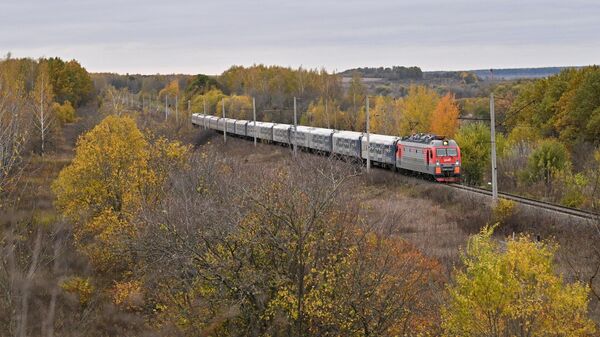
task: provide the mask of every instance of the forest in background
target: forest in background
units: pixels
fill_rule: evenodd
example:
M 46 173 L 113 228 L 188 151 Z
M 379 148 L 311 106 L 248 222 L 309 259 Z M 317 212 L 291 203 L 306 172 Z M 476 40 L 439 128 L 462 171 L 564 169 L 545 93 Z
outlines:
M 284 67 L 256 65 L 251 67 L 234 66 L 218 76 L 188 75 L 154 76 L 95 74 L 94 78 L 100 93 L 114 97 L 132 95 L 146 107 L 156 110 L 175 109 L 175 99 L 182 114 L 193 112 L 221 115 L 225 103 L 226 116 L 239 119 L 252 119 L 252 97 L 256 102 L 258 120 L 293 124 L 293 97 L 297 97 L 299 124 L 364 132 L 366 123 L 366 96 L 370 97 L 370 112 L 371 132 L 402 136 L 423 132 L 455 138 L 463 150 L 463 172 L 466 183 L 486 187 L 491 179 L 489 129 L 489 95 L 494 92 L 497 118 L 500 190 L 574 207 L 597 209 L 600 160 L 599 143 L 600 135 L 599 68 L 595 66 L 579 68 L 568 68 L 548 78 L 489 82 L 481 80 L 471 72 L 438 72 L 435 79 L 427 79 L 424 74 L 420 82 L 407 82 L 399 94 L 381 89 L 380 85 L 364 80 L 357 71 L 349 78 L 320 69 L 293 69 Z M 365 74 L 411 73 L 415 68 L 394 67 L 390 68 L 358 68 Z M 110 109 L 118 109 L 116 102 Z
M 417 250 L 396 227 L 406 220 L 400 216 L 395 224 L 371 220 L 357 197 L 374 186 L 359 166 L 309 156 L 293 165 L 285 158 L 277 165 L 251 164 L 230 148 L 209 145 L 220 141 L 190 127 L 189 112 L 219 113 L 225 106 L 228 116 L 242 118 L 250 113 L 251 96 L 256 98 L 261 118 L 276 121 L 289 120 L 292 98 L 298 96 L 303 124 L 363 130 L 367 87 L 356 74 L 345 88 L 340 77 L 324 71 L 261 66 L 233 67 L 217 78 L 206 76 L 89 74 L 76 61 L 5 59 L 0 64 L 0 122 L 2 126 L 2 201 L 0 330 L 8 336 L 131 335 L 164 336 L 286 336 L 479 335 L 592 336 L 596 329 L 599 286 L 594 269 L 600 262 L 596 233 L 581 230 L 580 252 L 589 250 L 584 269 L 572 270 L 569 277 L 562 277 L 556 263 L 565 257 L 556 240 L 537 242 L 527 233 L 505 238 L 491 235 L 507 227 L 518 216 L 515 205 L 504 201 L 494 210 L 480 209 L 486 217 L 474 219 L 463 254 L 443 263 L 430 252 Z M 582 179 L 588 187 L 599 174 L 588 166 L 597 164 L 594 122 L 598 109 L 598 68 L 591 67 L 536 81 L 507 82 L 494 87 L 502 129 L 498 139 L 503 159 L 519 153 L 524 162 L 513 181 L 532 190 L 539 188 L 549 196 L 560 191 L 562 178 Z M 485 181 L 486 166 L 489 132 L 485 124 L 459 121 L 458 116 L 485 116 L 485 110 L 468 107 L 442 88 L 412 85 L 404 97 L 371 96 L 373 131 L 397 134 L 433 131 L 455 137 L 463 148 L 463 163 L 473 183 Z M 582 205 L 597 203 L 598 196 L 581 187 Z M 583 145 L 591 149 L 587 157 L 575 155 Z M 51 187 L 53 194 L 38 194 Z M 414 198 L 414 186 L 406 192 Z

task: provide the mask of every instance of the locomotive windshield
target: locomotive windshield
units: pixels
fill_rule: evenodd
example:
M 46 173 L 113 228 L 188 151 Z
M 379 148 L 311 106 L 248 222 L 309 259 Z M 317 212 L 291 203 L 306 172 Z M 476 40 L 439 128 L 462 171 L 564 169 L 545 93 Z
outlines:
M 457 156 L 457 152 L 456 148 L 437 148 L 436 150 L 436 154 L 438 157 L 453 156 Z

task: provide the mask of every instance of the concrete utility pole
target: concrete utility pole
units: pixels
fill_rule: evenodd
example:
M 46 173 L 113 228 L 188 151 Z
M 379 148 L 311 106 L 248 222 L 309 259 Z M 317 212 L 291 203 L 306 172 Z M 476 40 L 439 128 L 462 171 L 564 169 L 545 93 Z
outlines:
M 206 113 L 207 115 L 206 106 L 206 101 L 204 98 L 203 103 L 203 108 L 204 116 L 205 114 L 204 120 L 206 120 Z M 204 129 L 207 129 L 206 124 L 207 123 L 203 123 L 204 125 Z
M 192 116 L 191 115 L 191 100 L 188 100 L 188 115 Z
M 295 158 L 297 154 L 297 140 L 296 142 L 297 136 L 297 99 L 295 96 L 293 101 L 294 107 L 294 130 L 293 149 L 293 154 Z
M 367 135 L 366 150 L 367 170 L 367 173 L 370 173 L 370 140 L 369 119 L 369 98 L 370 97 L 366 96 L 366 131 Z
M 254 129 L 253 127 L 254 133 L 253 131 L 254 139 L 254 144 L 255 148 L 257 144 L 256 127 L 256 110 L 255 99 L 253 96 L 253 113 Z
M 497 206 L 498 196 L 497 171 L 496 145 L 495 136 L 495 119 L 494 94 L 492 89 L 490 96 L 490 119 L 491 139 L 491 150 L 492 172 L 492 198 L 493 206 Z M 493 80 L 493 70 L 489 70 L 492 72 L 492 82 Z
M 42 156 L 44 155 L 45 147 L 45 119 L 43 106 L 44 104 L 44 80 L 43 75 L 41 80 L 40 101 L 40 117 L 41 127 L 40 126 L 41 134 L 41 150 Z
M 178 123 L 178 95 L 177 94 L 175 98 L 175 102 L 176 118 L 176 123 Z
M 224 143 L 226 143 L 227 125 L 226 121 L 225 120 L 225 108 L 224 103 L 225 105 L 225 101 L 223 98 L 222 103 L 222 114 L 224 121 L 224 126 L 223 124 L 224 130 Z
M 168 95 L 165 95 L 165 121 L 167 121 L 168 113 Z

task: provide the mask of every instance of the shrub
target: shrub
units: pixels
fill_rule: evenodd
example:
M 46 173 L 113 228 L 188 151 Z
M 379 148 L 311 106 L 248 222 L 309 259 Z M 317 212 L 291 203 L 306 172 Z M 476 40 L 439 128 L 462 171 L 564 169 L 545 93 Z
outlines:
M 61 124 L 71 123 L 75 121 L 76 115 L 75 109 L 69 101 L 65 101 L 64 104 L 54 103 L 53 105 L 53 109 L 55 112 L 57 117 Z

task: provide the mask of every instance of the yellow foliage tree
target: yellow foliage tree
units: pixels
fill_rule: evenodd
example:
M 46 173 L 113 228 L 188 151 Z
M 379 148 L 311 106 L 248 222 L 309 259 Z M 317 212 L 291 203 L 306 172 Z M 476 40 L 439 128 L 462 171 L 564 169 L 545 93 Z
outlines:
M 161 196 L 161 189 L 166 179 L 170 169 L 185 162 L 186 155 L 188 148 L 177 142 L 169 142 L 162 138 L 150 143 L 137 127 L 133 119 L 111 115 L 78 140 L 75 157 L 70 165 L 64 168 L 52 185 L 53 190 L 56 195 L 56 206 L 63 214 L 76 222 L 74 229 L 75 244 L 87 256 L 98 270 L 122 270 L 130 264 L 130 258 L 125 250 L 124 242 L 136 234 L 136 228 L 131 222 L 131 218 L 143 203 L 154 204 Z
M 159 92 L 159 96 L 163 99 L 165 95 L 172 97 L 179 95 L 180 89 L 178 80 L 173 80 Z
M 226 97 L 227 97 L 224 93 L 217 89 L 212 89 L 204 94 L 194 96 L 191 103 L 192 105 L 192 111 L 200 113 L 205 113 L 211 115 L 217 115 L 221 113 L 220 106 L 216 106 Z
M 372 100 L 370 102 L 370 109 L 369 113 L 370 117 L 370 132 L 391 135 L 396 134 L 397 116 L 397 108 L 394 99 L 388 96 L 377 96 Z
M 410 86 L 408 96 L 403 99 L 400 104 L 402 113 L 399 119 L 398 128 L 400 135 L 408 135 L 421 132 L 428 132 L 430 129 L 430 125 L 431 115 L 435 109 L 439 101 L 439 97 L 436 92 L 424 86 Z
M 88 215 L 95 215 L 106 209 L 119 213 L 133 211 L 141 201 L 140 187 L 146 183 L 147 168 L 149 157 L 148 149 L 149 145 L 132 118 L 126 117 L 108 116 L 93 129 L 78 140 L 75 157 L 70 165 L 61 171 L 53 185 L 53 189 L 57 197 L 56 205 L 65 214 L 76 219 L 80 219 Z
M 73 277 L 63 281 L 60 286 L 65 292 L 71 293 L 77 296 L 79 300 L 79 303 L 83 306 L 88 305 L 95 291 L 95 288 L 92 284 L 89 278 Z
M 431 115 L 431 132 L 435 134 L 449 137 L 453 137 L 457 130 L 459 125 L 458 121 L 459 113 L 459 109 L 455 99 L 454 95 L 449 93 L 442 97 Z
M 317 101 L 311 103 L 308 108 L 307 113 L 308 123 L 312 126 L 332 128 L 336 122 L 336 115 L 338 109 L 334 102 L 322 98 Z
M 74 122 L 76 117 L 76 112 L 74 108 L 71 103 L 67 99 L 62 105 L 57 102 L 53 103 L 52 108 L 61 124 L 65 124 Z
M 365 108 L 365 100 L 367 92 L 365 87 L 362 82 L 362 79 L 359 73 L 354 73 L 350 82 L 346 97 L 346 112 L 344 113 L 345 119 L 345 123 L 349 129 L 357 131 L 365 131 L 366 126 L 365 123 L 366 119 Z
M 222 116 L 223 104 L 225 105 L 225 113 L 227 118 L 243 119 L 247 120 L 252 118 L 252 99 L 250 96 L 242 95 L 234 95 L 230 96 L 222 96 L 220 100 L 216 102 L 216 115 Z
M 589 288 L 580 282 L 565 284 L 560 276 L 555 274 L 553 261 L 556 247 L 552 245 L 533 242 L 526 236 L 508 240 L 505 248 L 501 248 L 497 242 L 492 238 L 493 228 L 485 227 L 480 234 L 471 237 L 464 259 L 465 271 L 454 271 L 454 285 L 448 286 L 449 301 L 443 312 L 443 325 L 446 336 L 587 336 L 593 334 L 595 329 L 593 322 L 587 316 L 587 309 Z

